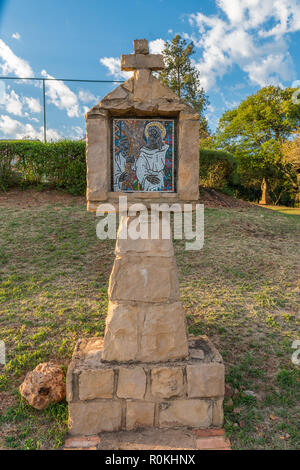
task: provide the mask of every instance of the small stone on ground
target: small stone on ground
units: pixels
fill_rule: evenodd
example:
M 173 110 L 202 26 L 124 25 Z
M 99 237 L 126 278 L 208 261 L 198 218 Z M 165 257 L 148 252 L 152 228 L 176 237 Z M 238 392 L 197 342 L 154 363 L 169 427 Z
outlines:
M 25 400 L 33 407 L 39 410 L 45 409 L 52 403 L 57 403 L 64 399 L 66 395 L 66 389 L 64 375 L 60 366 L 49 362 L 45 363 L 40 363 L 34 370 L 27 373 L 23 382 L 19 388 L 20 393 Z

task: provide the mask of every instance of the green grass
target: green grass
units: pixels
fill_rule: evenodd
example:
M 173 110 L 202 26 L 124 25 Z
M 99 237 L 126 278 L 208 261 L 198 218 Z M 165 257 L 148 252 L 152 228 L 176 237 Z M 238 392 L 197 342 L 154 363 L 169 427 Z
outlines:
M 296 282 L 300 218 L 256 207 L 247 210 L 207 209 L 205 213 L 205 246 L 200 252 L 184 251 L 184 241 L 174 241 L 175 252 L 179 270 L 182 302 L 185 308 L 190 333 L 208 335 L 222 353 L 226 368 L 226 379 L 235 391 L 232 404 L 225 403 L 225 427 L 235 449 L 295 449 L 300 447 L 299 415 L 300 409 L 299 367 L 291 362 L 293 340 L 299 338 L 298 292 Z M 78 337 L 103 336 L 107 306 L 107 287 L 114 256 L 114 241 L 98 241 L 95 232 L 95 218 L 81 205 L 56 203 L 26 209 L 8 206 L 0 207 L 0 339 L 5 341 L 7 350 L 7 365 L 0 368 L 0 448 L 35 449 L 56 448 L 62 445 L 66 431 L 67 413 L 66 403 L 57 404 L 44 411 L 35 411 L 19 398 L 18 388 L 26 373 L 42 361 L 52 360 L 66 367 Z M 256 396 L 248 397 L 244 390 L 252 390 Z
M 265 205 L 267 206 L 262 206 L 262 207 L 283 213 L 291 215 L 300 215 L 300 207 L 296 208 L 284 206 L 279 206 L 269 205 Z

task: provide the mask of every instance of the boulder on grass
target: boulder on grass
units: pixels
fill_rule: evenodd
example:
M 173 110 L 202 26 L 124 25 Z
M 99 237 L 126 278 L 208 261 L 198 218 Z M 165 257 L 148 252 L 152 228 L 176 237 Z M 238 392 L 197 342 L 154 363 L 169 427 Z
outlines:
M 41 410 L 49 406 L 50 403 L 56 403 L 64 399 L 66 395 L 66 389 L 64 375 L 60 367 L 59 366 L 48 362 L 39 364 L 34 370 L 26 374 L 25 378 L 19 389 L 22 396 L 31 406 L 39 410 Z

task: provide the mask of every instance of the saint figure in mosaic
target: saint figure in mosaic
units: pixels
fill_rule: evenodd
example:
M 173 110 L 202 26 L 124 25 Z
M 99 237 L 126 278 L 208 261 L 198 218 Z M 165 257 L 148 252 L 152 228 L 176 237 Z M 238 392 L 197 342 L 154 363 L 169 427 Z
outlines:
M 145 191 L 159 191 L 163 190 L 164 184 L 165 165 L 166 155 L 169 146 L 163 142 L 166 132 L 166 131 L 163 125 L 159 122 L 152 121 L 147 124 L 145 128 L 145 135 L 147 139 L 147 144 L 140 149 L 140 154 L 136 162 L 136 172 L 137 178 L 144 190 Z

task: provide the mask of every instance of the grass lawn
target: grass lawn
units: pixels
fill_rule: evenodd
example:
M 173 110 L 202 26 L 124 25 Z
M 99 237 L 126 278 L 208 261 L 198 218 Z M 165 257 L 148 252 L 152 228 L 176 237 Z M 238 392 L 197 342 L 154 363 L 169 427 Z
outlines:
M 184 251 L 184 241 L 175 241 L 175 248 L 180 278 L 182 301 L 186 311 L 190 333 L 208 335 L 222 353 L 226 367 L 226 379 L 235 391 L 233 402 L 225 401 L 225 427 L 235 449 L 300 449 L 300 366 L 292 365 L 292 341 L 299 338 L 299 319 L 297 281 L 299 270 L 299 239 L 300 217 L 267 210 L 254 206 L 247 209 L 205 209 L 205 246 L 201 252 Z M 67 427 L 67 403 L 60 403 L 42 411 L 36 411 L 21 401 L 17 388 L 27 372 L 43 361 L 54 360 L 66 369 L 78 337 L 103 336 L 107 304 L 108 280 L 113 261 L 114 241 L 101 241 L 96 238 L 94 216 L 86 211 L 84 203 L 69 198 L 67 203 L 57 202 L 29 207 L 22 205 L 0 204 L 0 339 L 5 341 L 7 350 L 7 366 L 0 366 L 0 448 L 31 449 L 57 448 L 62 445 Z M 254 391 L 255 397 L 244 394 L 248 390 Z
M 262 207 L 273 210 L 278 211 L 282 213 L 293 215 L 300 215 L 300 207 L 296 208 L 283 206 L 267 205 L 266 206 L 262 206 Z

